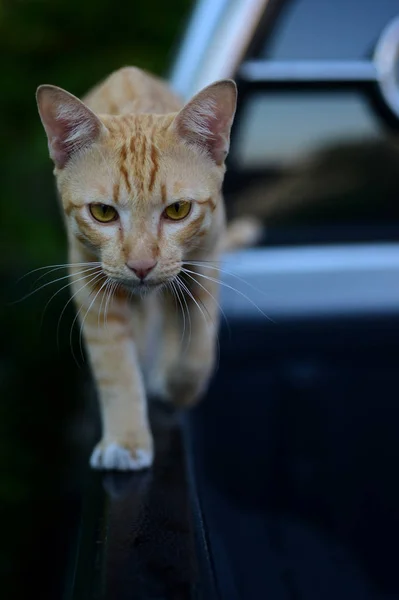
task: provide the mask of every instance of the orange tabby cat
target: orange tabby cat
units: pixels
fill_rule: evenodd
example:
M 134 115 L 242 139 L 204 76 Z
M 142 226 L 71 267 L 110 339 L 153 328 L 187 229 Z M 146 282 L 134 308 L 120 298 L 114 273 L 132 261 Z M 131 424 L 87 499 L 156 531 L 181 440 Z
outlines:
M 221 192 L 230 133 L 236 106 L 236 86 L 232 80 L 220 81 L 205 88 L 184 107 L 164 82 L 136 68 L 122 68 L 88 94 L 83 102 L 60 88 L 48 85 L 39 86 L 37 97 L 40 116 L 46 132 L 58 189 L 64 210 L 69 242 L 71 284 L 87 349 L 98 390 L 102 416 L 103 437 L 93 452 L 90 463 L 95 468 L 134 470 L 149 467 L 153 460 L 153 443 L 148 421 L 145 390 L 184 406 L 191 406 L 205 390 L 215 363 L 215 342 L 218 324 L 218 287 L 215 263 L 219 258 L 225 232 L 225 214 Z

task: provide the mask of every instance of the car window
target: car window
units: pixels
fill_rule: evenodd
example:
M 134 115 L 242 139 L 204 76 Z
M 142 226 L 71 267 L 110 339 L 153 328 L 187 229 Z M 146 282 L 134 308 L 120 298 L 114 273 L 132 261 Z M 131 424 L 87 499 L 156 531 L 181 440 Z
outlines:
M 318 150 L 322 146 L 329 146 L 350 141 L 360 141 L 381 136 L 381 126 L 364 97 L 355 92 L 327 93 L 292 93 L 257 93 L 250 95 L 243 109 L 239 123 L 235 149 L 235 153 L 240 167 L 244 169 L 284 163 Z
M 364 85 L 355 79 L 340 86 L 327 78 L 322 85 L 297 82 L 285 87 L 268 80 L 247 82 L 244 68 L 237 72 L 242 93 L 231 145 L 230 167 L 226 182 L 226 197 L 230 214 L 239 215 L 251 213 L 263 219 L 268 229 L 268 243 L 273 239 L 273 229 L 291 228 L 291 242 L 309 241 L 313 234 L 301 235 L 300 226 L 312 227 L 317 231 L 316 240 L 323 240 L 323 230 L 330 241 L 340 240 L 344 229 L 346 239 L 397 239 L 399 235 L 399 148 L 398 129 L 391 125 L 392 121 L 384 120 L 382 109 L 377 106 L 372 85 Z M 299 0 L 288 2 L 277 18 L 270 34 L 270 23 L 263 47 L 263 56 L 250 58 L 263 62 L 287 60 L 292 64 L 299 60 L 353 61 L 370 57 L 383 30 L 392 18 L 399 14 L 399 3 L 388 0 L 379 2 L 350 0 Z
M 399 14 L 399 4 L 397 0 L 299 0 L 286 2 L 281 12 L 272 36 L 264 44 L 261 56 L 280 60 L 323 59 L 327 60 L 350 59 L 359 59 L 369 56 L 379 34 L 390 20 Z

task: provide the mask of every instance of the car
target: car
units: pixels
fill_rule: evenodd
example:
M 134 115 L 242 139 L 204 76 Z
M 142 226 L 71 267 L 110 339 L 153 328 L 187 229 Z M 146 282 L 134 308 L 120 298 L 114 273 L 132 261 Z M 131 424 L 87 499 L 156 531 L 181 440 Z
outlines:
M 176 423 L 171 415 L 163 415 L 158 440 L 166 448 L 151 474 L 131 477 L 92 474 L 79 536 L 72 552 L 74 575 L 68 578 L 68 598 L 145 598 L 195 598 L 227 600 L 300 599 L 399 599 L 397 540 L 399 536 L 399 489 L 396 476 L 399 459 L 399 148 L 397 138 L 399 119 L 399 9 L 396 1 L 318 0 L 202 0 L 196 4 L 170 73 L 171 86 L 186 99 L 214 79 L 235 78 L 240 94 L 232 138 L 225 192 L 229 218 L 255 214 L 266 230 L 258 246 L 227 255 L 221 266 L 223 313 L 220 340 L 220 364 L 204 402 Z

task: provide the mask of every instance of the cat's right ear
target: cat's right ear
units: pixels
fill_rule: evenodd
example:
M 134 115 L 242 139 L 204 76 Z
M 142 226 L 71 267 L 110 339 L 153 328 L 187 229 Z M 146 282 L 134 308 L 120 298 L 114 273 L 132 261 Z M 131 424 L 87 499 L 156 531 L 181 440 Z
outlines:
M 207 153 L 218 165 L 223 164 L 229 151 L 230 137 L 230 131 L 236 110 L 237 94 L 236 84 L 231 80 L 220 80 L 206 87 L 190 100 L 176 116 L 174 125 L 178 133 L 188 144 L 196 146 Z
M 86 148 L 96 141 L 105 127 L 98 117 L 82 102 L 73 95 L 58 87 L 49 85 L 41 85 L 37 90 L 36 96 L 40 117 L 47 135 L 50 156 L 57 168 L 62 169 L 74 153 Z

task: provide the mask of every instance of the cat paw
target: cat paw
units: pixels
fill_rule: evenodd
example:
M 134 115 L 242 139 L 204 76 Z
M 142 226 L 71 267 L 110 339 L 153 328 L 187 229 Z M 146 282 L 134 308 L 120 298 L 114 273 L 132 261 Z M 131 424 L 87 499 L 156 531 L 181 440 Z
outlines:
M 136 471 L 149 468 L 153 462 L 153 454 L 152 450 L 141 448 L 130 449 L 117 443 L 111 443 L 107 444 L 101 443 L 95 447 L 90 459 L 90 465 L 93 469 L 125 471 Z

